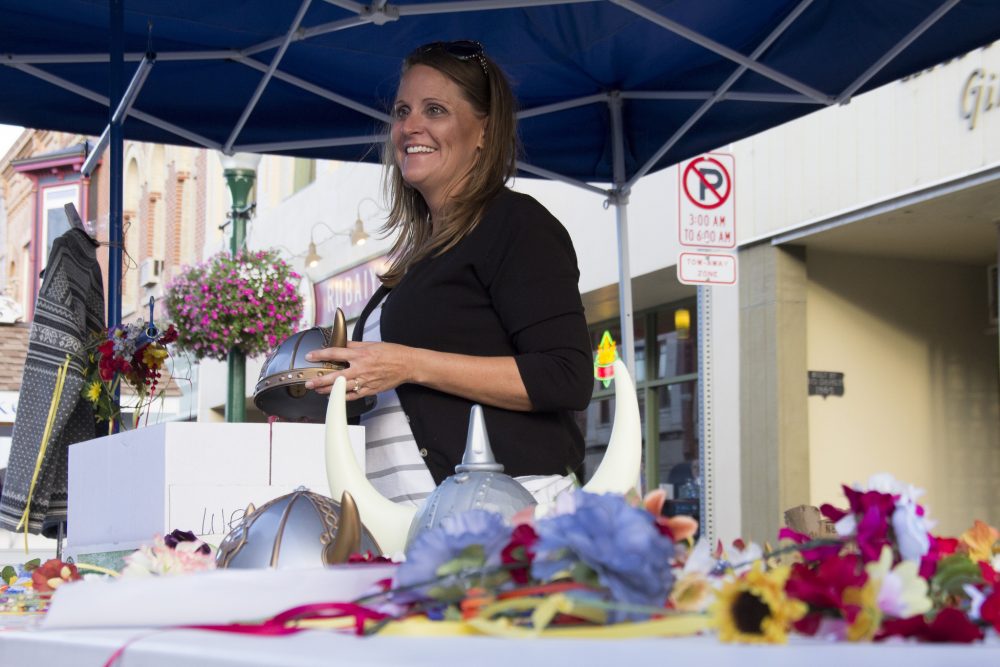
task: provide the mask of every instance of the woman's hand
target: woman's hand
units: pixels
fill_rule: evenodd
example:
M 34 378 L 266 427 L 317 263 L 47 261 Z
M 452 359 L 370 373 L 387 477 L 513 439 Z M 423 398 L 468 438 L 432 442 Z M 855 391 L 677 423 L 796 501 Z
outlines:
M 359 342 L 349 341 L 347 348 L 331 347 L 313 351 L 307 354 L 306 359 L 311 362 L 323 361 L 346 362 L 351 366 L 346 369 L 327 373 L 306 383 L 306 388 L 315 390 L 321 394 L 329 394 L 336 379 L 341 376 L 345 377 L 349 401 L 395 388 L 401 384 L 412 381 L 409 373 L 413 367 L 412 358 L 414 350 L 406 346 L 391 343 L 375 342 Z
M 330 372 L 307 382 L 305 386 L 322 394 L 329 394 L 337 377 L 345 377 L 348 401 L 396 388 L 403 383 L 413 383 L 466 398 L 477 403 L 518 411 L 530 411 L 532 406 L 515 361 L 513 357 L 480 357 L 441 352 L 384 342 L 358 342 L 350 341 L 347 348 L 326 348 L 308 353 L 306 359 L 311 362 L 322 361 L 346 362 L 351 365 L 347 369 Z

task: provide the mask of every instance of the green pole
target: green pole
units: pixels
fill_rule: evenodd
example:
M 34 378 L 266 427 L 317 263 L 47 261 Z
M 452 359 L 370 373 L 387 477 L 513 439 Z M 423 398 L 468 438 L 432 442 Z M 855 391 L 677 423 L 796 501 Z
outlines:
M 231 252 L 235 255 L 245 246 L 246 224 L 249 213 L 248 199 L 255 180 L 255 170 L 230 168 L 223 171 L 232 196 L 232 221 Z M 225 412 L 226 421 L 230 423 L 240 423 L 246 420 L 246 407 L 245 403 L 246 391 L 246 357 L 242 350 L 234 347 L 230 349 L 227 359 L 228 365 L 228 389 Z

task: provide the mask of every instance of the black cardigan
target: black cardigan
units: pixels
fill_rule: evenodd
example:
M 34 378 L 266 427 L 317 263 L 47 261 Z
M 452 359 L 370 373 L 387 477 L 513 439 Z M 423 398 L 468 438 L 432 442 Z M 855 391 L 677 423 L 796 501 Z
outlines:
M 578 286 L 579 272 L 571 238 L 559 222 L 534 198 L 504 189 L 489 205 L 480 223 L 449 252 L 415 263 L 392 291 L 382 286 L 370 300 L 354 328 L 354 339 L 360 341 L 369 312 L 385 297 L 380 328 L 383 341 L 440 351 L 481 356 L 514 356 L 532 406 L 531 413 L 484 406 L 487 428 L 494 453 L 510 475 L 579 473 L 585 444 L 572 412 L 587 408 L 593 388 L 593 369 L 589 336 Z M 396 389 L 418 445 L 428 451 L 425 460 L 437 484 L 442 482 L 462 460 L 472 401 L 416 384 L 402 384 Z

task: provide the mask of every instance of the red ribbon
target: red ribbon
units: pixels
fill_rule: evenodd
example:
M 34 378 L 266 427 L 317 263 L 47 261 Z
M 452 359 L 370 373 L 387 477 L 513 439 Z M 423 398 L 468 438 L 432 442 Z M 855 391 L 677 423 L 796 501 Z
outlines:
M 252 624 L 237 623 L 227 624 L 185 625 L 172 628 L 164 628 L 158 631 L 177 629 L 191 629 L 261 636 L 283 636 L 297 633 L 307 629 L 290 625 L 295 621 L 352 617 L 355 619 L 354 631 L 357 636 L 363 635 L 365 622 L 369 620 L 376 621 L 384 620 L 388 615 L 354 603 L 315 603 L 294 607 L 260 623 Z M 112 667 L 130 645 L 152 633 L 147 633 L 131 639 L 113 653 L 103 667 Z

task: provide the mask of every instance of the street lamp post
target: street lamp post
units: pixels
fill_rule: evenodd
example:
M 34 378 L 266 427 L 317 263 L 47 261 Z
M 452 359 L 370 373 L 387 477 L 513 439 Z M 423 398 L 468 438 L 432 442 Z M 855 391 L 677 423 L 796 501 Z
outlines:
M 231 220 L 232 230 L 230 247 L 234 256 L 244 247 L 246 234 L 246 223 L 250 216 L 254 205 L 248 200 L 255 181 L 256 170 L 261 158 L 260 154 L 236 153 L 231 155 L 220 154 L 224 176 L 232 198 Z M 245 421 L 246 413 L 245 400 L 246 396 L 245 355 L 242 350 L 235 347 L 229 350 L 228 359 L 228 390 L 225 411 L 226 421 L 232 423 Z

